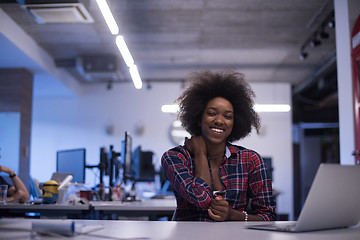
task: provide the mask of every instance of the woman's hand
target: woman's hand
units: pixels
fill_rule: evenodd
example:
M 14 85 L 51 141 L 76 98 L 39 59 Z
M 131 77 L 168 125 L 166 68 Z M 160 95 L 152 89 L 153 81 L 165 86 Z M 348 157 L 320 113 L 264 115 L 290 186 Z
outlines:
M 204 138 L 201 136 L 194 136 L 190 138 L 192 139 L 185 138 L 185 146 L 186 148 L 194 159 L 195 169 L 194 173 L 194 177 L 198 177 L 202 179 L 211 187 L 212 183 L 209 168 L 207 157 L 207 147 Z
M 201 136 L 192 136 L 189 140 L 186 136 L 185 141 L 185 146 L 192 156 L 206 156 L 207 154 L 207 147 L 204 138 Z
M 229 204 L 222 196 L 216 196 L 215 198 L 211 200 L 209 210 L 208 212 L 210 217 L 215 220 L 218 221 L 224 221 L 229 220 L 230 213 L 230 209 Z
M 9 174 L 13 173 L 12 169 L 8 168 L 4 166 L 0 166 L 0 172 L 4 172 Z

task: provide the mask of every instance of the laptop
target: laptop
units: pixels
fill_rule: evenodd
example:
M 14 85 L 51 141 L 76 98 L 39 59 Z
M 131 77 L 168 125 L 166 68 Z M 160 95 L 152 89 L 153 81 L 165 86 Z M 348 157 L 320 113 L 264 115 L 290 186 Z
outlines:
M 63 182 L 68 175 L 73 175 L 70 173 L 54 172 L 52 175 L 51 180 L 55 180 L 55 181 L 60 183 Z
M 247 228 L 254 229 L 293 232 L 299 232 L 341 228 L 357 225 L 360 220 L 360 166 L 350 166 L 334 164 L 321 164 L 317 172 L 299 217 L 297 221 L 287 222 L 275 222 L 258 225 L 248 225 Z

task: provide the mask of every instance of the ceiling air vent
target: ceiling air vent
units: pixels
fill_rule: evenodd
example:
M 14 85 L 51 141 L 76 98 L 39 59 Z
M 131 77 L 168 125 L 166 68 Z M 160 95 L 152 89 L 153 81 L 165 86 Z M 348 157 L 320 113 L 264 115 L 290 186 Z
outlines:
M 84 6 L 80 3 L 55 3 L 51 4 L 28 4 L 23 6 L 35 17 L 35 21 L 40 24 L 49 23 L 90 23 L 95 22 L 91 16 Z
M 119 70 L 117 59 L 114 55 L 93 55 L 91 56 L 81 56 L 77 57 L 76 62 L 76 68 L 78 72 L 83 77 L 86 82 L 97 82 L 118 81 L 121 77 L 121 73 Z

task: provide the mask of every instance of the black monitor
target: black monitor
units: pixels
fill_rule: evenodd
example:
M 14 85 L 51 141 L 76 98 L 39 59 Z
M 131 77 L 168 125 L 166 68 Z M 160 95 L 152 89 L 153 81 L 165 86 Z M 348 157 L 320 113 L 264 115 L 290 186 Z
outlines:
M 111 187 L 112 185 L 112 188 L 119 179 L 119 170 L 122 166 L 120 160 L 119 162 L 118 157 L 122 154 L 120 153 L 115 151 L 113 145 L 110 145 L 110 152 L 109 165 L 108 170 L 109 168 L 109 182 Z
M 76 149 L 64 150 L 57 151 L 57 157 L 56 170 L 57 172 L 66 173 L 72 174 L 73 178 L 72 182 L 84 183 L 85 181 L 85 175 L 86 155 L 86 151 L 85 147 L 80 149 Z
M 123 141 L 122 142 L 121 161 L 123 165 L 123 180 L 125 183 L 127 179 L 135 180 L 134 179 L 132 165 L 132 139 L 129 133 L 127 132 L 125 132 L 125 137 Z
M 132 169 L 133 169 L 134 179 L 137 181 L 154 181 L 155 175 L 155 171 L 153 163 L 153 152 L 147 151 L 143 151 L 141 150 L 141 146 L 139 146 L 134 150 L 133 154 Z
M 106 147 L 101 147 L 100 150 L 100 163 L 98 167 L 100 171 L 100 183 L 103 183 L 103 176 L 105 175 L 109 175 L 108 164 L 109 166 L 108 159 L 108 154 L 105 148 Z
M 263 160 L 265 165 L 267 169 L 270 174 L 271 179 L 272 177 L 273 168 L 272 165 L 272 158 L 270 157 L 263 157 Z

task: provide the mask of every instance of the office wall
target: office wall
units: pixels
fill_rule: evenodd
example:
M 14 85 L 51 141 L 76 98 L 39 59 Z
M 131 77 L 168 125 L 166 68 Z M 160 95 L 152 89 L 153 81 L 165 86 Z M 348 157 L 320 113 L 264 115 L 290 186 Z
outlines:
M 273 172 L 273 187 L 280 193 L 277 199 L 278 213 L 285 213 L 290 214 L 288 218 L 293 219 L 293 215 L 292 211 L 293 207 L 293 162 L 292 139 L 292 121 L 291 112 L 286 113 L 259 113 L 261 118 L 262 128 L 259 135 L 253 133 L 248 137 L 238 142 L 241 145 L 255 150 L 263 156 L 268 156 L 272 158 Z M 291 88 L 289 84 L 275 84 L 256 83 L 251 84 L 256 94 L 256 102 L 260 104 L 272 103 L 275 104 L 291 104 Z
M 84 87 L 83 96 L 58 98 L 35 98 L 33 102 L 33 114 L 31 152 L 31 176 L 41 181 L 48 181 L 56 168 L 56 151 L 61 150 L 85 147 L 87 152 L 87 164 L 92 165 L 99 164 L 99 149 L 103 146 L 107 148 L 113 144 L 116 151 L 120 151 L 125 131 L 129 131 L 133 138 L 133 149 L 140 144 L 143 150 L 152 150 L 155 154 L 155 161 L 159 163 L 162 153 L 175 145 L 170 141 L 169 132 L 172 121 L 176 120 L 176 115 L 161 113 L 161 105 L 166 104 L 172 104 L 183 90 L 182 85 L 171 83 L 153 84 L 151 89 L 144 88 L 138 91 L 130 84 L 115 84 L 111 90 L 107 90 L 105 85 L 89 85 Z M 278 199 L 280 213 L 292 213 L 292 164 L 291 113 L 261 113 L 263 128 L 260 135 L 253 133 L 247 138 L 237 143 L 253 149 L 265 156 L 273 157 L 274 175 L 274 187 L 281 193 Z M 290 104 L 290 84 L 269 84 L 257 83 L 252 85 L 257 96 L 257 103 L 283 103 Z M 97 172 L 87 171 L 87 184 L 94 186 L 98 181 L 96 176 Z M 143 129 L 143 133 L 139 135 L 136 130 Z M 110 130 L 110 135 L 106 130 Z
M 1 152 L 0 165 L 2 165 L 10 168 L 17 173 L 19 170 L 19 161 L 15 161 L 20 157 L 19 151 L 20 147 L 20 112 L 0 112 L 0 144 Z M 2 172 L 0 175 L 8 176 L 9 175 Z
M 13 133 L 15 137 L 18 137 L 18 144 L 12 145 L 5 144 L 4 148 L 5 154 L 4 164 L 6 165 L 8 161 L 14 161 L 18 162 L 17 167 L 14 169 L 27 187 L 29 184 L 29 160 L 30 158 L 29 153 L 30 147 L 32 103 L 33 95 L 33 74 L 29 71 L 23 68 L 0 68 L 0 112 L 11 112 L 20 114 L 20 121 L 18 124 L 19 132 L 16 131 L 14 125 L 10 125 L 10 130 L 14 130 Z M 6 156 L 13 156 L 12 154 L 6 155 L 10 152 L 15 149 L 18 145 L 18 158 L 12 159 Z M 0 130 L 0 137 L 5 139 L 1 141 L 7 141 L 6 135 L 2 136 L 2 132 Z M 14 119 L 14 123 L 16 123 L 16 119 Z M 0 124 L 2 124 L 1 120 Z M 5 120 L 4 124 L 6 124 Z

